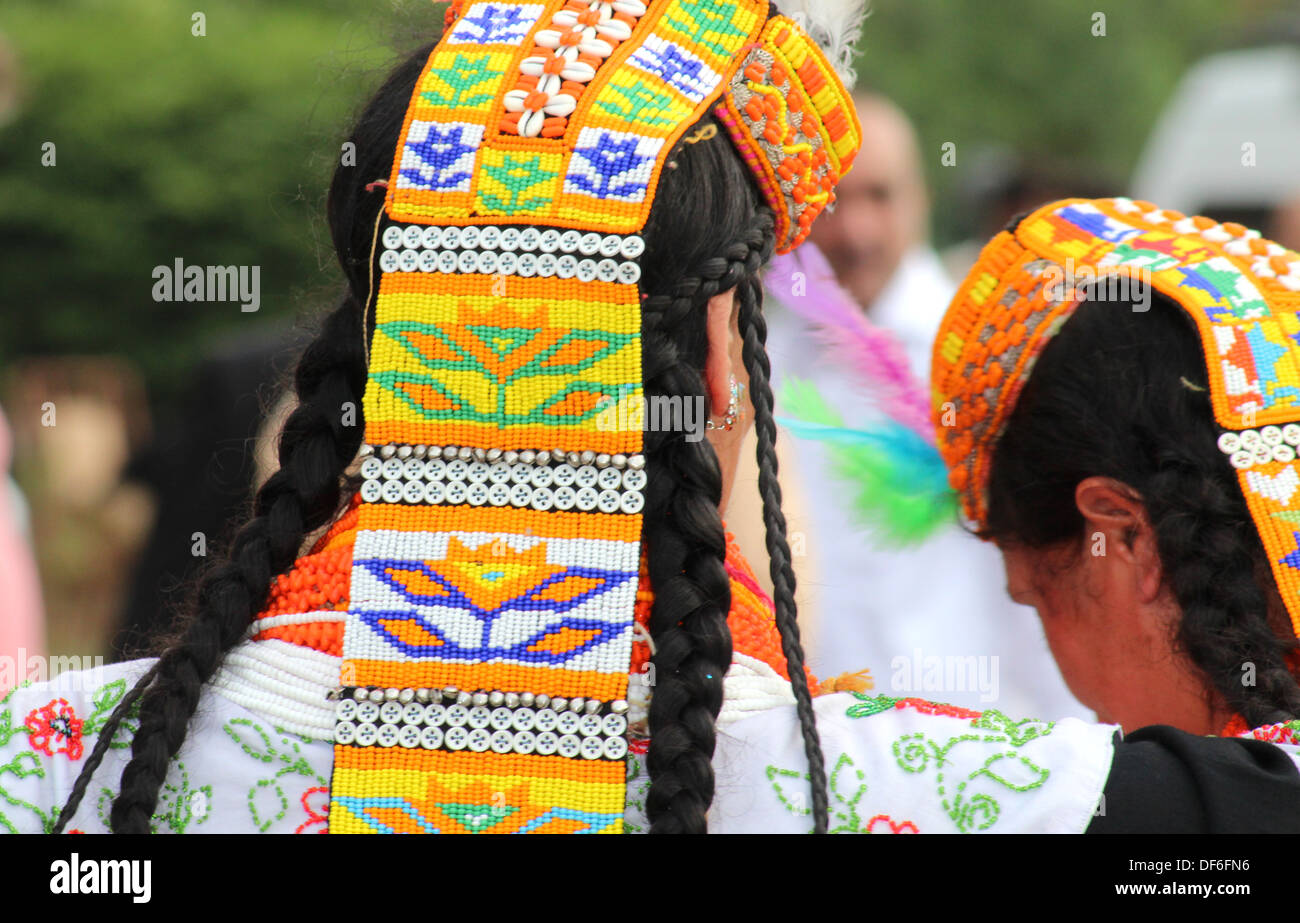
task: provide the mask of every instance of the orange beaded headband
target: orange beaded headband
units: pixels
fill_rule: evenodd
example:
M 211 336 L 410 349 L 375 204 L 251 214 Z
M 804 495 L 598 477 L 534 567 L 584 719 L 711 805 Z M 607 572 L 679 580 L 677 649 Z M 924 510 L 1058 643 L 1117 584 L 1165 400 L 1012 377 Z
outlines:
M 936 337 L 932 365 L 933 413 L 939 448 L 968 518 L 980 527 L 985 524 L 989 472 L 996 443 L 1041 350 L 1086 296 L 1064 280 L 1090 282 L 1103 276 L 1140 280 L 1179 304 L 1195 322 L 1201 335 L 1215 418 L 1224 431 L 1218 443 L 1237 475 L 1296 631 L 1300 633 L 1300 470 L 1295 457 L 1300 434 L 1300 256 L 1239 225 L 1162 210 L 1146 202 L 1119 198 L 1100 200 L 1070 199 L 1044 206 L 991 240 L 958 290 Z
M 643 230 L 667 156 L 688 128 L 736 93 L 771 97 L 776 82 L 786 103 L 739 106 L 727 127 L 759 175 L 786 228 L 806 229 L 858 144 L 843 88 L 806 35 L 762 0 L 481 0 L 453 5 L 446 30 L 419 77 L 405 117 L 378 232 L 380 279 L 364 403 L 366 434 L 337 711 L 330 832 L 621 832 L 624 807 L 631 651 L 646 476 L 641 429 L 608 426 L 609 419 L 638 421 L 642 389 L 640 288 Z

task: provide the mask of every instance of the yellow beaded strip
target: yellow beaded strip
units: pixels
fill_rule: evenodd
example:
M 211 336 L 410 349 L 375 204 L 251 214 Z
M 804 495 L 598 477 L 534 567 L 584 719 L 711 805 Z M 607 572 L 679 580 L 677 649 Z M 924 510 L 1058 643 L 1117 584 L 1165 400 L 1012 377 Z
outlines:
M 1147 202 L 1119 198 L 1093 201 L 1072 199 L 1044 206 L 989 243 L 957 292 L 936 337 L 932 370 L 934 413 L 939 447 L 950 469 L 950 483 L 961 495 L 966 516 L 979 526 L 985 522 L 989 471 L 994 447 L 1037 356 L 1080 301 L 1077 291 L 1056 284 L 1063 280 L 1137 275 L 1185 309 L 1200 330 L 1215 418 L 1224 431 L 1219 444 L 1237 476 L 1298 636 L 1300 625 L 1300 466 L 1295 460 L 1300 427 L 1300 256 L 1241 226 L 1159 209 Z

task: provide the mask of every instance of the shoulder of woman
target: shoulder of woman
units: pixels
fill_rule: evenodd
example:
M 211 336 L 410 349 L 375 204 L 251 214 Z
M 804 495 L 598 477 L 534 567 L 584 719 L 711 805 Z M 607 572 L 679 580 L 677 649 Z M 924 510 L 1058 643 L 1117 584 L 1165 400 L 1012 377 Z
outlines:
M 1055 722 L 1010 717 L 995 709 L 980 712 L 914 699 L 862 693 L 836 693 L 813 700 L 829 784 L 830 831 L 844 833 L 1085 832 L 1099 807 L 1115 750 L 1116 727 L 1067 719 Z M 716 757 L 717 791 L 709 827 L 715 832 L 808 832 L 812 828 L 810 787 L 799 720 L 794 706 L 773 708 L 733 724 L 720 733 Z

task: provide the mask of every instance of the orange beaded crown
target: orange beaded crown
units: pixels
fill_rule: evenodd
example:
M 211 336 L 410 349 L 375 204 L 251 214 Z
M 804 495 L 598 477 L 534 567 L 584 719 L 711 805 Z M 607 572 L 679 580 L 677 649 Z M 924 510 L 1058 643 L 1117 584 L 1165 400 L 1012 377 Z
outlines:
M 1233 465 L 1294 625 L 1300 635 L 1300 466 L 1296 462 L 1300 422 L 1300 256 L 1239 225 L 1162 210 L 1146 202 L 1117 198 L 1093 201 L 1073 199 L 1048 204 L 994 237 L 960 286 L 936 336 L 932 365 L 933 415 L 939 448 L 968 518 L 981 527 L 985 522 L 989 474 L 995 446 L 1041 351 L 1086 296 L 1086 286 L 1099 279 L 1127 280 L 1150 286 L 1181 306 L 1195 322 L 1201 335 L 1215 419 L 1223 431 L 1219 441 L 1226 463 Z

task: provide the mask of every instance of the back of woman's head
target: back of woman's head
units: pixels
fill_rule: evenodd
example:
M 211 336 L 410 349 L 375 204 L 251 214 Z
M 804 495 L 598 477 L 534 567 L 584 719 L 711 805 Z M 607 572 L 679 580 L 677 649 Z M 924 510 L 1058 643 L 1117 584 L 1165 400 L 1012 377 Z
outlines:
M 363 110 L 347 140 L 355 145 L 356 163 L 338 166 L 329 191 L 328 222 L 347 285 L 341 300 L 305 352 L 294 376 L 298 403 L 279 442 L 280 468 L 257 493 L 252 517 L 233 538 L 227 559 L 204 575 L 191 613 L 156 664 L 113 714 L 63 811 L 61 824 L 71 818 L 122 717 L 138 705 L 141 720 L 110 816 L 114 832 L 147 832 L 169 764 L 185 738 L 202 689 L 263 606 L 274 578 L 290 569 L 306 537 L 335 519 L 350 498 L 344 475 L 360 448 L 364 424 L 359 412 L 366 379 L 366 341 L 373 335 L 374 247 L 387 179 L 411 95 L 431 47 L 426 45 L 401 63 Z M 761 201 L 745 164 L 710 115 L 686 134 L 669 156 L 643 233 L 646 249 L 641 261 L 643 386 L 647 401 L 663 394 L 704 401 L 705 305 L 713 295 L 735 288 L 758 437 L 760 478 L 780 629 L 812 767 L 814 811 L 823 827 L 826 811 L 825 782 L 795 621 L 794 586 L 776 478 L 775 437 L 758 272 L 774 250 L 773 217 Z M 652 745 L 646 762 L 653 782 L 645 805 L 654 831 L 702 832 L 713 793 L 712 757 L 716 720 L 732 649 L 726 620 L 730 599 L 719 505 L 722 483 L 718 461 L 707 441 L 689 441 L 683 431 L 645 433 L 648 480 L 643 534 L 655 598 L 649 628 L 655 651 L 656 680 L 649 718 Z
M 1300 715 L 1300 689 L 1287 670 L 1284 655 L 1294 644 L 1280 640 L 1270 625 L 1269 607 L 1276 594 L 1269 566 L 1234 472 L 1217 446 L 1218 433 L 1210 403 L 1205 360 L 1194 324 L 1183 310 L 1156 292 L 1147 310 L 1128 302 L 1086 301 L 1043 349 L 996 446 L 989 480 L 988 515 L 982 535 L 1003 544 L 1041 549 L 1056 546 L 1088 547 L 1084 519 L 1076 503 L 1076 486 L 1090 476 L 1113 478 L 1141 497 L 1155 533 L 1164 580 L 1182 610 L 1175 640 L 1205 676 L 1209 690 L 1253 726 Z M 1243 663 L 1256 665 L 1256 684 L 1243 684 Z

